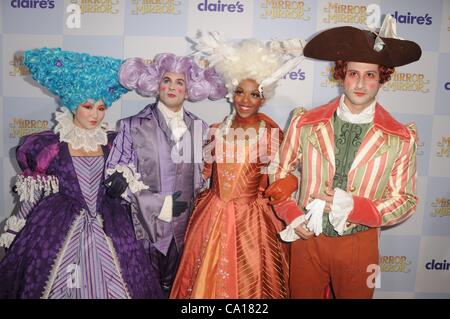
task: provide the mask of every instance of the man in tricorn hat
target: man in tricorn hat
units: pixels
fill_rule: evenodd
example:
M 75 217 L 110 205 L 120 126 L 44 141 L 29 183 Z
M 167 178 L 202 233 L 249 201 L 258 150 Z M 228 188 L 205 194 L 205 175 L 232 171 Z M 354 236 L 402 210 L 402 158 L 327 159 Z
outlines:
M 279 153 L 279 159 L 273 163 L 274 173 L 273 182 L 266 191 L 266 196 L 271 197 L 275 210 L 288 226 L 280 234 L 283 240 L 292 242 L 290 280 L 292 298 L 322 298 L 331 286 L 335 298 L 373 298 L 375 276 L 378 269 L 378 240 L 380 227 L 397 224 L 412 215 L 417 204 L 416 187 L 416 154 L 417 140 L 414 125 L 405 126 L 396 121 L 375 99 L 381 86 L 390 79 L 395 67 L 417 61 L 421 55 L 421 49 L 416 43 L 396 37 L 394 20 L 388 15 L 379 34 L 352 27 L 337 27 L 322 32 L 311 39 L 304 49 L 304 56 L 322 60 L 335 61 L 334 78 L 343 84 L 343 94 L 329 103 L 309 111 L 301 110 L 293 117 Z M 298 201 L 290 197 L 297 188 L 299 180 L 292 174 L 299 166 L 301 171 L 300 192 Z

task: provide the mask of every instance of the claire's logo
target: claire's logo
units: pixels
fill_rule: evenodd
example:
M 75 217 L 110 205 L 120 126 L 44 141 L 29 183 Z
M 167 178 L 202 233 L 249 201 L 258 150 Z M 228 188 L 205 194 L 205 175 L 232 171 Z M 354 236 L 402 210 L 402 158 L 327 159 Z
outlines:
M 53 9 L 55 6 L 55 1 L 53 0 L 12 0 L 10 4 L 11 4 L 11 7 L 16 8 L 22 8 L 41 9 Z
M 283 79 L 292 80 L 298 80 L 302 81 L 306 79 L 306 73 L 301 69 L 296 70 L 298 71 L 292 71 L 287 73 L 283 78 Z
M 203 1 L 198 3 L 197 7 L 199 11 L 206 12 L 221 12 L 238 13 L 242 13 L 244 10 L 244 4 L 241 4 L 240 1 L 234 2 L 233 1 L 229 2 L 221 1 L 222 0 L 215 1 L 211 1 L 205 0 Z
M 428 270 L 450 270 L 450 262 L 447 262 L 447 260 L 443 260 L 442 262 L 437 261 L 434 259 L 430 260 L 432 261 L 426 263 L 424 267 Z
M 402 14 L 397 11 L 393 14 L 393 16 L 399 24 L 410 24 L 427 25 L 431 25 L 432 23 L 432 17 L 428 13 L 423 16 L 417 16 L 413 15 L 409 12 L 405 15 L 406 14 Z

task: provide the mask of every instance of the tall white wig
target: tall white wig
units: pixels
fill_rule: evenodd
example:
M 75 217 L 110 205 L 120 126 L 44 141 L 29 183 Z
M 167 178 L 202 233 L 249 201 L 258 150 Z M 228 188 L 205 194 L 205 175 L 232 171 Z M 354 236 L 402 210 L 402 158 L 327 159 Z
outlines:
M 222 35 L 216 32 L 210 32 L 206 33 L 199 33 L 195 44 L 196 54 L 204 54 L 212 66 L 214 66 L 217 73 L 222 76 L 228 91 L 227 97 L 231 100 L 236 87 L 242 80 L 251 79 L 258 83 L 260 92 L 265 99 L 269 99 L 274 95 L 278 80 L 282 78 L 286 73 L 298 65 L 303 59 L 302 49 L 303 45 L 299 39 L 295 39 L 283 41 L 272 41 L 266 44 L 256 39 L 244 39 L 237 43 L 225 40 Z

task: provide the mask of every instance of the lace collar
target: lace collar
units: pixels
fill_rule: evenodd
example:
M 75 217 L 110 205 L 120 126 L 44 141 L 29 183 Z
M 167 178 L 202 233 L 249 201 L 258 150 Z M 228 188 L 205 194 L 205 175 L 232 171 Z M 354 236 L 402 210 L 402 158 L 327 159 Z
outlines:
M 103 123 L 96 128 L 91 130 L 81 128 L 74 125 L 73 120 L 73 115 L 68 108 L 62 107 L 60 111 L 56 111 L 56 121 L 58 123 L 54 129 L 54 133 L 59 134 L 59 140 L 62 142 L 67 142 L 74 150 L 82 149 L 86 151 L 96 151 L 99 145 L 107 145 L 107 124 Z
M 184 107 L 182 106 L 180 110 L 178 112 L 174 112 L 169 109 L 165 104 L 160 101 L 157 102 L 157 107 L 163 115 L 164 118 L 167 124 L 171 119 L 176 118 L 178 118 L 182 120 L 184 119 Z

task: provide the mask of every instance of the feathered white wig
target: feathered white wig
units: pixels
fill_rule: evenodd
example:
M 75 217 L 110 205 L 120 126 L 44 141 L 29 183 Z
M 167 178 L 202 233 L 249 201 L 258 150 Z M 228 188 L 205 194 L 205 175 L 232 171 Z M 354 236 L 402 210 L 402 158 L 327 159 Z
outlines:
M 278 80 L 282 78 L 285 74 L 301 62 L 303 58 L 302 51 L 303 46 L 300 40 L 296 39 L 284 41 L 271 41 L 267 45 L 258 40 L 252 39 L 246 39 L 236 43 L 224 40 L 220 33 L 214 32 L 207 33 L 199 33 L 196 41 L 194 39 L 196 52 L 206 54 L 209 64 L 215 67 L 216 72 L 222 76 L 228 91 L 227 97 L 231 101 L 236 87 L 242 80 L 249 79 L 255 80 L 259 85 L 259 89 L 265 99 L 269 99 L 274 95 Z
M 272 51 L 261 42 L 253 39 L 243 40 L 235 47 L 236 60 L 227 59 L 223 59 L 215 65 L 216 72 L 222 76 L 228 90 L 229 96 L 232 96 L 236 87 L 242 80 L 249 79 L 256 81 L 258 85 L 272 74 L 281 66 L 283 61 L 280 59 L 280 55 Z M 277 82 L 273 82 L 272 84 L 263 87 L 263 95 L 266 100 L 271 98 L 274 95 Z

